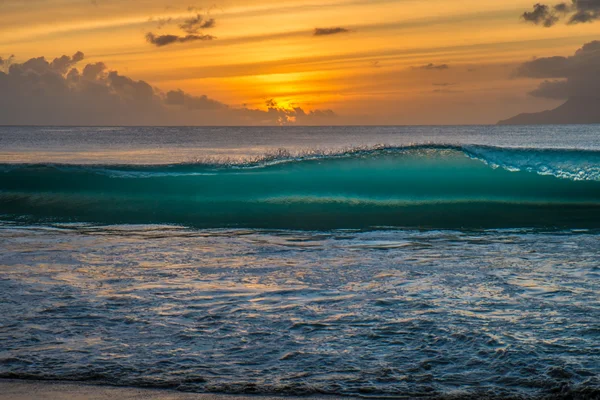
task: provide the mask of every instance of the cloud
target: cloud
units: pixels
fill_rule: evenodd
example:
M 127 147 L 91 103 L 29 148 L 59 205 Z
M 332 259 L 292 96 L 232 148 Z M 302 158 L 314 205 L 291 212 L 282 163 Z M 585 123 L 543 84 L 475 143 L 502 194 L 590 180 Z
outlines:
M 165 104 L 170 105 L 184 106 L 191 110 L 210 110 L 214 109 L 227 108 L 225 104 L 209 98 L 205 95 L 199 96 L 194 96 L 187 94 L 179 88 L 178 90 L 166 92 L 165 100 Z
M 5 68 L 5 67 L 8 68 L 12 62 L 13 58 L 14 60 L 14 55 L 12 55 L 5 59 L 1 57 L 0 58 L 0 69 Z
M 268 99 L 265 103 L 268 108 L 267 113 L 272 119 L 276 120 L 278 125 L 285 125 L 297 123 L 302 124 L 312 120 L 318 122 L 318 121 L 329 120 L 336 117 L 335 113 L 331 110 L 314 110 L 307 113 L 301 107 L 285 108 L 280 107 L 275 99 Z
M 79 51 L 71 57 L 64 55 L 62 57 L 54 59 L 51 64 L 51 67 L 60 72 L 64 73 L 71 67 L 84 59 L 84 54 Z
M 85 66 L 82 73 L 82 77 L 85 79 L 93 81 L 99 79 L 99 78 L 103 72 L 107 69 L 106 65 L 102 62 L 98 62 L 94 64 L 89 64 Z
M 564 14 L 569 12 L 570 10 L 570 5 L 566 3 L 561 3 L 554 6 L 554 9 L 556 12 Z
M 413 68 L 413 69 L 430 70 L 445 70 L 449 69 L 449 66 L 446 64 L 436 64 L 430 63 L 425 65 L 414 67 Z
M 205 20 L 201 14 L 197 14 L 196 16 L 186 19 L 183 23 L 179 25 L 180 29 L 189 34 L 197 34 L 200 30 L 205 29 L 213 28 L 215 26 L 215 22 L 214 18 L 212 18 Z
M 571 8 L 574 12 L 569 21 L 570 24 L 578 23 L 591 22 L 600 19 L 600 0 L 573 0 L 573 4 Z
M 165 35 L 156 35 L 150 31 L 146 36 L 146 40 L 150 43 L 158 47 L 166 46 L 171 44 L 178 43 L 183 43 L 197 41 L 204 41 L 213 40 L 217 38 L 210 35 L 198 35 L 190 34 L 185 36 L 173 35 L 169 34 Z
M 455 83 L 451 83 L 444 82 L 440 83 L 433 83 L 433 86 L 444 87 L 453 86 L 457 84 Z
M 573 24 L 593 22 L 600 19 L 600 0 L 573 0 L 570 2 L 565 2 L 557 4 L 552 7 L 545 4 L 538 3 L 534 5 L 533 11 L 527 12 L 521 15 L 525 21 L 533 23 L 537 25 L 542 25 L 546 27 L 550 27 L 556 24 L 561 18 L 565 18 L 568 24 Z
M 313 36 L 325 36 L 343 33 L 348 33 L 351 31 L 347 29 L 342 27 L 333 27 L 331 28 L 315 28 L 314 33 L 313 31 Z
M 0 71 L 0 104 L 0 125 L 240 125 L 333 124 L 337 115 L 331 110 L 317 110 L 307 111 L 299 107 L 289 108 L 279 106 L 275 100 L 269 102 L 266 110 L 230 106 L 204 95 L 196 96 L 180 90 L 163 91 L 142 80 L 137 80 L 110 70 L 103 62 L 89 63 L 79 70 L 75 65 L 85 59 L 83 53 L 79 52 L 72 56 L 62 56 L 49 61 L 42 57 L 33 58 L 21 63 L 13 62 L 5 72 Z
M 448 94 L 452 94 L 463 93 L 465 92 L 459 90 L 443 89 L 436 89 L 431 92 L 433 93 Z
M 9 67 L 9 73 L 22 74 L 26 72 L 33 73 L 41 75 L 53 73 L 60 74 L 65 74 L 69 68 L 73 66 L 84 59 L 84 54 L 79 51 L 71 57 L 64 55 L 55 59 L 51 62 L 47 62 L 44 57 L 33 58 L 22 64 L 14 63 Z M 11 56 L 12 59 L 15 56 Z
M 128 77 L 120 75 L 115 71 L 108 72 L 107 79 L 108 85 L 121 99 L 130 100 L 139 104 L 154 102 L 154 90 L 151 85 L 144 81 L 136 81 Z
M 171 17 L 165 17 L 163 18 L 158 18 L 156 21 L 157 25 L 157 29 L 161 29 L 167 25 L 171 24 L 173 22 L 173 18 Z M 150 21 L 153 21 L 153 18 L 150 18 Z
M 558 23 L 559 18 L 552 10 L 549 6 L 542 4 L 538 3 L 534 5 L 533 11 L 529 12 L 523 12 L 522 17 L 526 22 L 531 22 L 537 25 L 542 25 L 545 27 L 549 27 L 553 26 L 557 21 Z
M 180 24 L 178 26 L 186 35 L 170 34 L 158 35 L 151 32 L 146 34 L 146 41 L 158 47 L 165 46 L 176 43 L 184 43 L 198 41 L 204 41 L 217 39 L 215 36 L 201 33 L 202 30 L 215 27 L 216 23 L 214 18 L 204 19 L 206 18 L 197 12 L 195 15 L 186 19 Z M 168 17 L 170 18 L 162 18 L 157 20 L 157 29 L 161 29 L 165 26 L 174 22 L 174 18 Z M 198 10 L 190 6 L 187 11 L 196 11 Z M 150 21 L 154 20 L 150 17 Z
M 571 56 L 567 57 L 559 56 L 540 58 L 524 63 L 515 71 L 515 76 L 538 79 L 546 79 L 535 90 L 530 93 L 532 96 L 557 99 L 564 99 L 576 97 L 589 97 L 600 98 L 600 53 L 600 41 L 594 41 L 584 45 Z

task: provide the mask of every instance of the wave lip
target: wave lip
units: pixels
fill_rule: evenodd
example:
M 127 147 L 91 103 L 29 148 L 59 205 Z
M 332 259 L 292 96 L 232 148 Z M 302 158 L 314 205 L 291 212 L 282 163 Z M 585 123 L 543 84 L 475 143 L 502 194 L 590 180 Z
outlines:
M 424 144 L 401 146 L 392 146 L 381 144 L 372 146 L 349 147 L 340 149 L 308 149 L 292 152 L 285 149 L 279 149 L 257 156 L 243 158 L 219 157 L 205 157 L 182 163 L 161 165 L 145 164 L 118 164 L 114 165 L 96 164 L 58 164 L 54 163 L 40 164 L 0 164 L 0 172 L 9 172 L 16 169 L 29 168 L 54 168 L 62 170 L 80 170 L 117 177 L 152 177 L 164 175 L 190 175 L 211 173 L 206 171 L 230 169 L 251 169 L 264 168 L 280 164 L 309 162 L 319 160 L 325 162 L 338 159 L 379 157 L 387 155 L 396 155 L 419 154 L 425 156 L 433 153 L 442 154 L 450 152 L 462 153 L 466 156 L 480 161 L 494 168 L 502 168 L 512 172 L 524 171 L 574 180 L 600 180 L 600 151 L 552 148 L 537 149 L 516 147 L 512 148 L 482 145 Z
M 295 154 L 281 151 L 241 163 L 217 160 L 171 165 L 0 165 L 0 214 L 11 220 L 141 224 L 170 223 L 209 228 L 232 227 L 311 229 L 364 228 L 380 226 L 434 228 L 487 228 L 520 227 L 565 228 L 600 228 L 600 152 L 559 149 L 524 149 L 481 146 L 419 145 L 420 146 L 359 148 L 338 152 L 310 152 Z

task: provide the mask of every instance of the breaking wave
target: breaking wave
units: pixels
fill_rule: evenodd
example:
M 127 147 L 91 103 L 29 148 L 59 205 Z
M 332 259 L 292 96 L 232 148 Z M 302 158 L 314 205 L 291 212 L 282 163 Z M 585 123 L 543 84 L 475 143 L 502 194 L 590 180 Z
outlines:
M 0 214 L 5 219 L 33 222 L 86 222 L 111 224 L 128 223 L 170 223 L 205 228 L 240 227 L 290 229 L 318 229 L 391 227 L 444 228 L 501 228 L 505 227 L 600 228 L 600 152 L 586 150 L 507 148 L 484 146 L 421 145 L 404 147 L 379 146 L 332 151 L 313 150 L 295 154 L 282 150 L 254 159 L 238 162 L 225 159 L 208 159 L 190 163 L 166 165 L 108 165 L 0 164 Z

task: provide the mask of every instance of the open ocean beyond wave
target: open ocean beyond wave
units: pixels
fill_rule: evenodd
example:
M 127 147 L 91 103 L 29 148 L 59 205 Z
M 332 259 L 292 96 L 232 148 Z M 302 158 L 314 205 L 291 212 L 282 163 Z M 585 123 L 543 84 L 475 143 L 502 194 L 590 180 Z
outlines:
M 479 396 L 514 397 L 600 398 L 600 126 L 530 127 L 148 128 L 88 128 L 0 127 L 0 378 L 73 380 L 120 385 L 166 387 L 187 391 L 268 394 L 328 394 L 370 396 L 457 397 Z

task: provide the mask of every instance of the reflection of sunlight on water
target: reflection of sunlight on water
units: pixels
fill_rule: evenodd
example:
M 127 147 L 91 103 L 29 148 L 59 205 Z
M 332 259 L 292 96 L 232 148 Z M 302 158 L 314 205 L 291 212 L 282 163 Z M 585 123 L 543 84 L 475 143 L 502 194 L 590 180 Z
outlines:
M 0 228 L 0 301 L 3 305 L 0 326 L 9 327 L 11 334 L 3 337 L 4 352 L 0 352 L 0 377 L 7 374 L 62 379 L 99 379 L 118 384 L 182 385 L 191 390 L 239 390 L 239 385 L 252 384 L 258 393 L 307 392 L 355 394 L 367 390 L 377 394 L 446 392 L 475 383 L 486 390 L 532 393 L 568 383 L 575 386 L 600 373 L 597 346 L 600 303 L 597 258 L 599 242 L 595 234 L 578 235 L 507 232 L 382 231 L 378 232 L 335 231 L 327 233 L 237 230 L 196 231 L 172 226 L 94 226 L 65 225 L 52 228 Z

